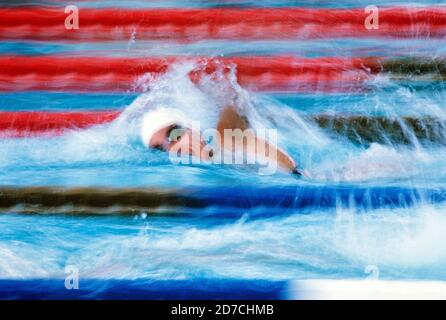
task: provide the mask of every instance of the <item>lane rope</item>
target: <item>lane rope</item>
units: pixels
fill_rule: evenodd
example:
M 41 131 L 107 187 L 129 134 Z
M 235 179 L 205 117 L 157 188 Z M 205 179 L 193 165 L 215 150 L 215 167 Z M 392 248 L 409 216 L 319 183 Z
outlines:
M 444 37 L 446 28 L 446 7 L 426 7 L 422 8 L 400 7 L 379 8 L 379 28 L 370 30 L 364 26 L 368 13 L 362 8 L 349 9 L 281 8 L 218 8 L 196 9 L 108 9 L 79 8 L 79 30 L 66 30 L 64 22 L 68 15 L 64 12 L 64 8 L 34 7 L 23 7 L 21 8 L 0 8 L 0 39 L 51 40 L 91 41 L 128 40 L 133 37 L 140 40 L 151 39 L 197 40 L 208 39 L 299 39 L 349 37 Z
M 224 74 L 230 72 L 231 68 L 235 68 L 238 81 L 242 86 L 255 91 L 297 91 L 318 90 L 325 91 L 358 88 L 370 75 L 379 73 L 382 68 L 380 59 L 375 57 L 353 58 L 326 57 L 320 58 L 308 58 L 289 56 L 274 56 L 270 57 L 256 56 L 221 58 L 199 57 L 156 57 L 138 58 L 104 57 L 22 56 L 0 56 L 0 91 L 21 91 L 38 90 L 63 91 L 142 91 L 147 81 L 141 81 L 142 77 L 149 74 L 155 78 L 159 75 L 164 73 L 175 63 L 180 63 L 194 62 L 195 66 L 189 75 L 192 81 L 199 81 L 203 75 L 210 75 L 218 71 Z
M 369 143 L 376 142 L 384 144 L 411 144 L 416 138 L 418 142 L 431 142 L 446 145 L 446 121 L 439 118 L 427 117 L 413 117 L 405 116 L 398 118 L 389 118 L 382 116 L 346 115 L 317 114 L 303 117 L 329 132 L 337 134 L 356 143 Z M 120 115 L 120 110 L 108 110 L 106 111 L 80 111 L 76 112 L 66 111 L 62 112 L 46 111 L 14 111 L 0 112 L 0 138 L 20 138 L 47 135 L 53 136 L 62 134 L 69 130 L 85 129 L 97 125 L 110 123 Z
M 290 185 L 253 188 L 249 187 L 213 187 L 178 189 L 173 190 L 165 189 L 135 188 L 72 188 L 50 187 L 0 187 L 0 212 L 26 213 L 109 214 L 137 214 L 143 212 L 158 214 L 175 215 L 172 213 L 223 217 L 230 218 L 239 218 L 247 213 L 241 209 L 258 208 L 250 213 L 250 217 L 257 218 L 295 213 L 295 210 L 322 208 L 336 208 L 343 206 L 367 210 L 388 207 L 396 208 L 417 205 L 424 203 L 437 203 L 446 201 L 446 192 L 442 189 L 423 189 L 395 187 L 333 186 Z M 203 209 L 212 207 L 226 208 L 217 212 L 213 210 L 207 211 Z

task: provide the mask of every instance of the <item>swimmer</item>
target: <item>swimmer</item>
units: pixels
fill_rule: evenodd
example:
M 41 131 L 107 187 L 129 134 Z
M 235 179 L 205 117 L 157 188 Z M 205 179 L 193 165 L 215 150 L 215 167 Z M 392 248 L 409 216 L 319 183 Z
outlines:
M 185 114 L 176 109 L 167 107 L 159 107 L 148 112 L 144 117 L 141 132 L 142 143 L 149 148 L 157 149 L 162 151 L 171 152 L 174 150 L 186 150 L 187 154 L 197 158 L 205 162 L 211 162 L 217 150 L 221 149 L 229 153 L 241 152 L 248 155 L 266 158 L 267 161 L 274 161 L 276 167 L 300 177 L 304 174 L 297 166 L 293 158 L 284 151 L 256 135 L 253 130 L 246 130 L 250 128 L 248 119 L 233 105 L 229 105 L 222 110 L 216 127 L 216 131 L 221 137 L 225 137 L 225 130 L 241 130 L 243 135 L 234 137 L 229 146 L 225 143 L 219 142 L 218 146 L 210 147 L 204 140 L 201 132 L 194 132 L 190 122 Z M 194 139 L 194 135 L 198 135 L 199 139 Z M 250 141 L 255 143 L 248 143 Z

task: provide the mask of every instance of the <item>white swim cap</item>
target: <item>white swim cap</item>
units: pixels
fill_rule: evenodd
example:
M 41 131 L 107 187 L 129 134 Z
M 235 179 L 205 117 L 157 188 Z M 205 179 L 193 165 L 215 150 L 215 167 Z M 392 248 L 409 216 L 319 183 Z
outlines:
M 159 107 L 155 109 L 150 111 L 145 114 L 142 122 L 141 133 L 141 137 L 143 144 L 147 147 L 149 147 L 150 142 L 154 134 L 161 129 L 171 125 L 175 124 L 186 127 L 190 127 L 190 122 L 186 115 L 181 111 L 177 109 L 165 107 Z

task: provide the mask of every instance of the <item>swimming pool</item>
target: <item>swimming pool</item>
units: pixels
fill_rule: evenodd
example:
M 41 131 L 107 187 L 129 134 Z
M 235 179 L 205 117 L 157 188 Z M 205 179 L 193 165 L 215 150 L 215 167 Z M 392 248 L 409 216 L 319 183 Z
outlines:
M 415 138 L 405 143 L 358 142 L 320 127 L 310 118 L 318 114 L 376 116 L 392 119 L 429 117 L 444 120 L 444 103 L 446 96 L 442 70 L 421 78 L 412 73 L 402 79 L 393 72 L 366 77 L 358 86 L 326 89 L 325 83 L 331 82 L 320 73 L 315 73 L 316 85 L 307 88 L 299 82 L 289 90 L 244 90 L 260 122 L 278 128 L 279 142 L 311 175 L 311 179 L 298 180 L 286 174 L 260 175 L 255 171 L 241 167 L 209 165 L 179 166 L 171 164 L 167 156 L 155 151 L 149 151 L 140 143 L 138 127 L 143 106 L 148 103 L 165 103 L 178 105 L 197 117 L 203 117 L 220 97 L 219 88 L 224 82 L 206 78 L 198 87 L 187 75 L 194 65 L 189 63 L 175 63 L 165 74 L 150 83 L 150 91 L 113 88 L 94 90 L 95 82 L 109 81 L 111 75 L 79 81 L 72 89 L 63 86 L 74 79 L 68 74 L 57 74 L 55 79 L 45 78 L 45 69 L 12 78 L 2 72 L 0 111 L 90 111 L 120 110 L 124 116 L 118 121 L 82 130 L 70 130 L 63 135 L 0 139 L 0 187 L 85 187 L 98 188 L 217 189 L 226 190 L 235 186 L 250 190 L 313 187 L 373 188 L 446 189 L 446 160 L 444 143 L 434 140 L 421 141 Z M 446 214 L 446 204 L 421 197 L 406 205 L 366 207 L 344 203 L 337 205 L 286 209 L 286 214 L 272 214 L 285 211 L 276 207 L 260 206 L 236 209 L 238 214 L 229 218 L 224 216 L 225 208 L 217 206 L 195 210 L 194 216 L 186 215 L 186 208 L 176 207 L 170 215 L 142 211 L 127 215 L 70 215 L 54 213 L 27 215 L 12 209 L 0 216 L 0 280 L 65 280 L 67 266 L 73 266 L 79 270 L 80 281 L 161 281 L 165 280 L 200 281 L 282 281 L 304 279 L 363 279 L 369 275 L 370 266 L 377 269 L 381 279 L 446 280 Z M 397 40 L 386 37 L 349 37 L 318 39 L 202 39 L 195 41 L 181 41 L 165 39 L 139 39 L 137 34 L 135 39 L 106 41 L 81 41 L 9 39 L 0 42 L 0 57 L 81 57 L 140 58 L 175 56 L 246 57 L 292 56 L 308 58 L 404 57 L 441 58 L 445 52 L 446 37 L 405 37 Z M 208 8 L 214 6 L 253 7 L 252 1 L 167 1 L 152 6 Z M 83 7 L 147 7 L 147 2 L 80 1 L 80 15 Z M 292 6 L 330 7 L 326 2 L 308 1 L 267 1 L 264 6 L 271 8 Z M 413 3 L 401 2 L 404 6 L 421 5 L 432 6 L 440 4 L 430 0 Z M 362 7 L 360 2 L 345 1 L 335 7 Z M 374 1 L 380 6 L 387 5 L 387 1 Z M 224 194 L 225 200 L 231 202 L 231 194 Z M 438 129 L 442 136 L 446 132 L 441 125 Z M 144 88 L 147 78 L 140 79 Z

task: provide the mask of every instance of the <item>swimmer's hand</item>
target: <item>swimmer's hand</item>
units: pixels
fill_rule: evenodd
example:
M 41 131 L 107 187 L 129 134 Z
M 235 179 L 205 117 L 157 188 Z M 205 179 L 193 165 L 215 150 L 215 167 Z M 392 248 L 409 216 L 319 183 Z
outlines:
M 296 167 L 290 172 L 292 173 L 294 177 L 299 179 L 302 178 L 310 178 L 310 176 L 307 171 L 302 170 L 297 167 Z
M 296 176 L 300 178 L 301 177 L 303 176 L 303 172 L 299 169 L 296 166 L 292 171 L 291 173 Z

